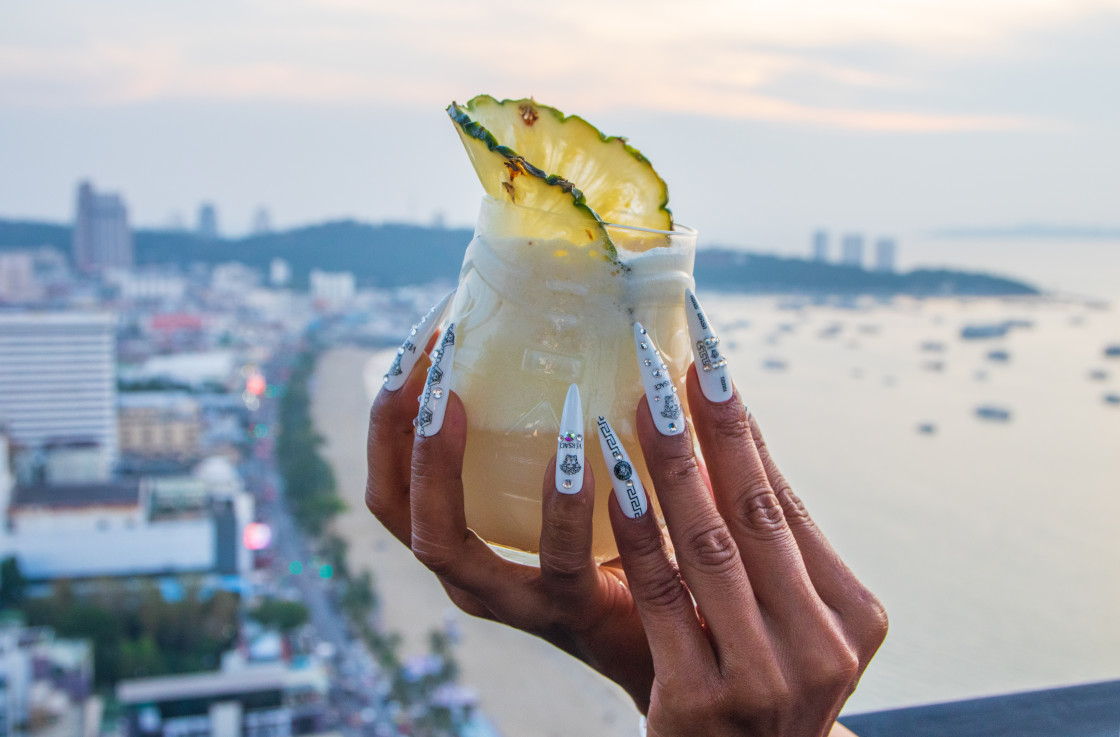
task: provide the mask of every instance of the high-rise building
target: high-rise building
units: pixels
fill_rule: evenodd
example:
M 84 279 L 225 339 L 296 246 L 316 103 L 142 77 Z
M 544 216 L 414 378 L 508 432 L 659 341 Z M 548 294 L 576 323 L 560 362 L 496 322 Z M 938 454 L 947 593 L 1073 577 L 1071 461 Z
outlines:
M 863 256 L 864 240 L 862 235 L 858 234 L 848 234 L 843 237 L 842 246 L 841 264 L 848 266 L 853 266 L 861 269 L 863 265 Z
M 126 205 L 118 194 L 97 193 L 90 182 L 84 180 L 78 186 L 77 211 L 72 241 L 75 264 L 80 272 L 90 274 L 99 272 L 106 267 L 131 268 L 133 264 L 133 243 Z
M 291 269 L 289 263 L 285 259 L 279 258 L 273 258 L 270 263 L 270 274 L 269 279 L 270 283 L 273 287 L 282 288 L 287 286 L 291 278 Z
M 893 238 L 883 237 L 877 240 L 876 244 L 875 271 L 890 273 L 895 271 L 896 243 Z
M 268 209 L 262 206 L 258 208 L 254 214 L 251 231 L 253 235 L 266 235 L 272 231 L 271 218 Z
M 200 206 L 198 214 L 197 233 L 200 237 L 208 239 L 216 239 L 219 235 L 217 214 L 216 207 L 211 203 L 204 203 Z
M 822 230 L 814 231 L 812 242 L 812 256 L 814 261 L 821 262 L 828 262 L 828 255 L 829 237 L 827 231 Z
M 5 425 L 11 441 L 31 452 L 47 453 L 51 446 L 60 442 L 90 441 L 100 447 L 104 462 L 100 467 L 110 469 L 118 457 L 117 418 L 116 414 L 115 317 L 106 313 L 74 312 L 28 312 L 24 313 L 0 313 L 0 424 Z

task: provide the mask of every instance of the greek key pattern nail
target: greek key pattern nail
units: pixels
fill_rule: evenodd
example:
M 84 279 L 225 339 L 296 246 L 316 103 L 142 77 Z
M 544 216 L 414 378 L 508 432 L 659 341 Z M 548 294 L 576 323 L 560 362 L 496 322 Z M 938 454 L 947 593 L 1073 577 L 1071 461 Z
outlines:
M 555 484 L 558 492 L 568 494 L 579 493 L 583 485 L 584 467 L 585 461 L 583 431 L 583 417 L 578 386 L 573 383 L 568 390 L 563 408 L 557 445 L 557 460 L 555 472 Z
M 692 289 L 686 289 L 685 306 L 689 330 L 700 387 L 705 397 L 713 403 L 721 403 L 733 397 L 733 390 L 725 356 L 719 347 L 720 339 L 716 337 Z
M 432 364 L 429 368 L 424 389 L 419 399 L 420 407 L 415 423 L 416 433 L 422 437 L 430 437 L 435 435 L 441 430 L 450 391 L 455 344 L 455 323 L 449 324 L 432 355 Z
M 388 371 L 383 377 L 383 387 L 391 392 L 401 388 L 407 380 L 411 371 L 431 337 L 436 332 L 455 293 L 455 289 L 447 294 L 415 325 L 411 329 L 409 335 L 399 349 Z
M 612 487 L 622 510 L 630 519 L 636 519 L 645 514 L 648 509 L 648 501 L 643 485 L 626 452 L 607 420 L 603 416 L 599 416 L 597 425 L 602 453 L 611 478 Z
M 654 423 L 660 433 L 669 436 L 677 435 L 683 432 L 685 424 L 677 387 L 673 384 L 667 364 L 663 360 L 646 329 L 637 321 L 634 325 L 634 336 L 639 368 Z

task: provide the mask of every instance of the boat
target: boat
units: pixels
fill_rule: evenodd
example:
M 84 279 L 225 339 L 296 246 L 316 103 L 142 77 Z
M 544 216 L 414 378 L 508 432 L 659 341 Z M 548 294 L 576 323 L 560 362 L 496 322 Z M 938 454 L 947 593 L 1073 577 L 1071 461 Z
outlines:
M 983 405 L 976 408 L 975 413 L 981 419 L 995 421 L 1006 422 L 1011 419 L 1011 411 L 1005 408 L 992 405 Z
M 1010 355 L 1008 351 L 1002 350 L 994 350 L 987 353 L 987 358 L 992 361 L 1005 363 L 1010 360 Z

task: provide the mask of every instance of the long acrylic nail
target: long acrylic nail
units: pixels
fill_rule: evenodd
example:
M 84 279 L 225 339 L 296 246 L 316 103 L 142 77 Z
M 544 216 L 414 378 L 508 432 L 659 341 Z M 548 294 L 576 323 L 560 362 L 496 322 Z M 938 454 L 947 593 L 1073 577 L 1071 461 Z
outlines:
M 713 403 L 723 403 L 734 395 L 726 359 L 719 347 L 720 339 L 716 337 L 692 289 L 686 289 L 685 304 L 688 324 L 700 387 L 705 397 Z
M 648 509 L 647 497 L 641 481 L 620 441 L 604 416 L 599 416 L 597 424 L 601 448 L 606 466 L 610 470 L 611 482 L 618 501 L 623 512 L 632 519 L 636 519 L 645 514 Z
M 583 485 L 584 465 L 583 417 L 578 386 L 573 383 L 568 390 L 563 408 L 557 445 L 557 462 L 555 470 L 555 483 L 557 491 L 567 494 L 579 493 Z
M 415 325 L 411 329 L 409 335 L 399 349 L 388 372 L 382 377 L 385 390 L 393 391 L 400 389 L 408 379 L 411 371 L 431 337 L 437 331 L 456 289 L 447 294 Z
M 450 392 L 455 344 L 455 323 L 451 323 L 444 332 L 432 356 L 432 364 L 429 368 L 424 389 L 419 399 L 420 407 L 415 424 L 417 434 L 422 437 L 430 437 L 436 435 L 441 429 Z
M 639 368 L 652 417 L 659 432 L 664 435 L 671 436 L 682 433 L 685 425 L 677 388 L 673 384 L 667 366 L 646 330 L 639 322 L 634 323 L 634 336 Z

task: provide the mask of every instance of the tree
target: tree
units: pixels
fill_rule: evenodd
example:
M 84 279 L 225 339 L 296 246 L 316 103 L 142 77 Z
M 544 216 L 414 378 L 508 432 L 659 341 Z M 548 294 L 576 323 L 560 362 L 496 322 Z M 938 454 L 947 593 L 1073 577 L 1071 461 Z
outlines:
M 0 608 L 4 608 L 18 606 L 23 600 L 26 586 L 26 582 L 19 567 L 18 559 L 13 556 L 7 556 L 0 564 Z
M 299 627 L 306 623 L 310 617 L 307 607 L 300 602 L 271 599 L 263 602 L 255 609 L 248 616 L 267 627 L 272 627 L 286 633 Z

